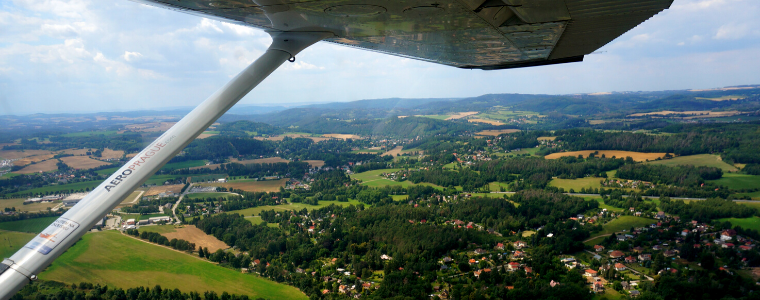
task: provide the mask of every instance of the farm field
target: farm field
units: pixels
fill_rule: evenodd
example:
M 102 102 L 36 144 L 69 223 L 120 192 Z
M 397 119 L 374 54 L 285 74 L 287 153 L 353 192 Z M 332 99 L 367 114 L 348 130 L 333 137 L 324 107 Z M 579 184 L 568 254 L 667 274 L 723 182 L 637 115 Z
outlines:
M 274 192 L 279 191 L 279 187 L 284 187 L 286 182 L 290 179 L 284 178 L 282 179 L 276 180 L 258 181 L 250 179 L 239 180 L 222 183 L 203 183 L 198 186 L 216 186 L 221 187 L 238 189 L 251 192 Z
M 86 282 L 123 288 L 139 286 L 152 286 L 158 283 L 165 289 L 177 288 L 183 291 L 196 291 L 202 293 L 206 291 L 224 292 L 247 295 L 252 298 L 263 297 L 274 299 L 308 299 L 295 288 L 267 280 L 254 275 L 244 274 L 238 271 L 220 267 L 196 257 L 153 245 L 122 235 L 115 231 L 104 232 L 89 233 L 54 262 L 48 269 L 38 276 L 42 279 L 70 283 Z
M 124 151 L 122 150 L 114 150 L 107 148 L 105 148 L 102 152 L 100 159 L 106 160 L 107 159 L 118 159 L 124 156 Z
M 440 120 L 447 120 L 452 116 L 450 115 L 415 115 L 415 117 L 422 117 L 435 119 Z M 403 118 L 408 116 L 399 116 L 399 118 Z
M 43 161 L 48 160 L 54 157 L 52 153 L 47 155 L 39 155 L 22 158 L 13 162 L 14 166 L 25 166 L 31 164 L 32 162 L 37 163 Z
M 610 211 L 616 212 L 625 210 L 622 208 L 615 207 L 605 204 L 603 201 L 601 197 L 595 196 L 585 196 L 581 198 L 592 201 L 597 201 L 599 204 L 599 208 L 606 209 Z
M 6 222 L 0 222 L 0 230 L 12 231 L 34 233 L 38 233 L 50 225 L 50 224 L 59 217 L 44 217 L 42 218 L 37 218 Z
M 308 210 L 317 209 L 328 206 L 333 204 L 343 206 L 356 205 L 363 204 L 366 208 L 370 206 L 353 199 L 349 199 L 349 202 L 329 201 L 319 201 L 319 205 L 312 205 L 301 203 L 290 203 L 285 205 L 267 206 L 262 206 L 226 212 L 227 213 L 237 213 L 247 217 L 250 216 L 257 216 L 261 211 L 266 210 L 284 211 L 295 210 L 301 210 L 305 208 Z
M 153 196 L 169 191 L 175 193 L 180 193 L 184 185 L 180 184 L 176 184 L 174 185 L 170 185 L 154 186 L 149 188 L 149 190 L 142 196 Z
M 452 120 L 464 118 L 472 115 L 478 114 L 478 112 L 474 111 L 470 111 L 472 112 L 462 112 L 453 114 L 446 118 L 445 120 Z
M 234 198 L 240 197 L 236 194 L 225 192 L 212 193 L 208 192 L 210 193 L 190 193 L 185 196 L 186 199 L 192 199 L 213 198 L 217 198 L 222 197 L 229 198 L 236 197 Z
M 756 175 L 741 174 L 735 173 L 724 173 L 721 179 L 714 180 L 710 180 L 710 182 L 726 186 L 730 189 L 745 189 L 760 188 L 760 176 Z
M 31 212 L 42 211 L 47 210 L 48 207 L 52 208 L 61 203 L 61 201 L 57 201 L 50 203 L 40 203 L 28 204 L 24 205 L 23 203 L 26 198 L 12 198 L 8 199 L 0 199 L 0 212 L 6 208 L 10 208 L 15 207 L 17 211 L 22 211 Z
M 105 165 L 109 165 L 109 163 L 97 160 L 84 156 L 69 156 L 60 158 L 65 164 L 75 169 L 90 169 L 98 167 Z
M 491 182 L 490 181 L 489 186 L 490 191 L 495 192 L 499 192 L 501 191 L 500 188 L 504 188 L 505 191 L 509 191 L 509 185 L 508 183 L 500 182 Z
M 339 139 L 344 139 L 342 140 L 351 139 L 362 139 L 362 137 L 354 134 L 325 134 L 321 136 L 325 137 Z
M 153 175 L 143 184 L 148 185 L 162 185 L 168 180 L 173 180 L 176 178 L 184 178 L 184 176 L 176 175 Z
M 581 188 L 602 188 L 600 181 L 604 178 L 596 177 L 584 177 L 586 178 L 572 179 L 561 179 L 557 178 L 553 179 L 549 182 L 549 186 L 552 186 L 565 189 L 568 193 L 571 188 L 576 192 L 579 192 Z
M 177 228 L 174 231 L 162 233 L 161 234 L 171 240 L 175 238 L 178 239 L 183 239 L 196 244 L 197 247 L 201 247 L 208 248 L 212 253 L 219 249 L 226 249 L 230 247 L 215 237 L 207 234 L 193 225 L 188 225 L 183 227 Z
M 638 113 L 629 115 L 629 117 L 655 116 L 678 115 L 682 115 L 684 119 L 699 118 L 706 118 L 723 117 L 736 115 L 742 113 L 738 111 L 722 111 L 718 112 L 708 111 L 685 111 L 681 112 L 675 111 L 660 111 L 658 112 L 642 113 Z
M 540 141 L 552 141 L 556 140 L 557 137 L 555 136 L 546 136 L 542 137 L 538 137 L 537 140 Z
M 42 155 L 47 155 L 54 154 L 50 151 L 46 150 L 0 150 L 0 158 L 7 159 L 18 159 L 31 156 Z
M 720 156 L 711 154 L 701 154 L 697 155 L 681 156 L 675 158 L 657 161 L 651 161 L 647 163 L 651 164 L 664 165 L 668 166 L 687 165 L 700 166 L 715 167 L 719 168 L 725 172 L 733 172 L 738 171 L 737 168 L 722 161 Z
M 186 161 L 174 163 L 169 163 L 164 166 L 161 170 L 183 169 L 201 166 L 203 166 L 207 163 L 203 160 L 189 160 L 191 161 Z
M 6 231 L 0 230 L 0 258 L 7 258 L 11 256 L 33 238 L 35 237 L 35 234 L 22 232 Z
M 717 220 L 723 222 L 728 221 L 734 226 L 739 226 L 745 229 L 752 229 L 760 232 L 760 217 L 754 216 L 756 217 L 744 218 L 725 218 Z
M 58 168 L 57 166 L 58 160 L 53 159 L 49 159 L 35 164 L 29 165 L 20 170 L 14 172 L 16 173 L 23 174 L 28 174 L 42 172 L 48 172 L 57 170 Z
M 325 161 L 321 160 L 304 160 L 304 162 L 306 162 L 313 168 L 317 168 L 321 167 L 325 165 Z
M 498 121 L 491 120 L 487 119 L 477 118 L 475 119 L 468 119 L 467 121 L 471 123 L 481 123 L 493 125 L 497 126 L 504 125 L 505 125 L 505 123 Z
M 486 130 L 475 133 L 478 135 L 493 136 L 497 136 L 503 134 L 519 132 L 521 130 L 517 129 L 505 129 L 501 130 Z
M 57 192 L 62 191 L 67 193 L 71 190 L 83 190 L 89 188 L 91 189 L 99 185 L 103 181 L 86 181 L 80 182 L 60 185 L 54 185 L 46 186 L 18 192 L 8 195 L 14 197 L 15 196 L 33 194 L 42 194 L 50 192 Z
M 394 157 L 400 154 L 403 148 L 403 146 L 398 146 L 382 154 L 381 156 L 387 156 L 389 155 Z
M 258 225 L 264 223 L 265 221 L 258 216 L 249 216 L 244 218 L 254 225 Z M 267 223 L 266 226 L 269 227 L 278 228 L 280 224 L 276 223 Z
M 608 158 L 616 157 L 617 158 L 625 158 L 630 156 L 634 161 L 641 162 L 648 160 L 653 160 L 664 157 L 667 153 L 652 153 L 636 152 L 628 151 L 606 150 L 598 150 L 598 156 L 600 157 L 603 155 Z M 546 159 L 556 159 L 561 157 L 570 156 L 576 156 L 582 155 L 585 159 L 590 154 L 596 152 L 597 150 L 584 150 L 580 151 L 564 152 L 555 153 L 545 156 Z

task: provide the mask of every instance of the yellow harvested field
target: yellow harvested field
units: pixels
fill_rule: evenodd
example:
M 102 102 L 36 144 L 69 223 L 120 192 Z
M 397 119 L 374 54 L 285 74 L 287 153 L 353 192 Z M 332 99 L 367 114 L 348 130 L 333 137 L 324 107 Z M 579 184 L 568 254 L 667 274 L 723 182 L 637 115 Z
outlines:
M 18 171 L 13 173 L 26 174 L 54 171 L 58 169 L 57 166 L 58 161 L 54 159 L 51 159 L 34 164 L 28 166 Z
M 362 137 L 357 135 L 351 134 L 324 134 L 323 137 L 333 138 L 346 140 L 347 139 L 361 139 Z
M 601 155 L 605 155 L 606 158 L 610 158 L 614 157 L 619 158 L 625 158 L 630 156 L 635 161 L 640 162 L 650 160 L 654 160 L 664 157 L 667 153 L 652 153 L 634 152 L 628 151 L 606 150 L 598 150 L 597 157 L 601 157 Z M 545 156 L 546 159 L 556 159 L 561 157 L 572 156 L 576 157 L 581 154 L 585 159 L 589 154 L 597 152 L 597 150 L 584 150 L 582 151 L 565 152 L 555 153 Z
M 105 160 L 106 159 L 119 159 L 124 156 L 124 151 L 122 150 L 114 150 L 107 148 L 105 148 L 102 152 L 102 154 L 100 158 L 101 159 Z
M 473 115 L 478 114 L 478 112 L 461 112 L 452 115 L 445 119 L 446 120 L 452 120 L 464 118 Z
M 151 187 L 148 191 L 143 194 L 143 196 L 153 196 L 166 192 L 180 193 L 184 185 L 180 184 L 176 185 L 171 185 L 155 186 Z
M 312 168 L 316 168 L 324 166 L 325 162 L 326 161 L 320 160 L 304 160 L 304 162 L 307 162 Z
M 65 149 L 61 151 L 64 154 L 69 154 L 77 156 L 81 156 L 86 155 L 89 150 L 90 152 L 90 149 Z M 93 150 L 94 152 L 94 149 Z
M 478 135 L 493 136 L 499 136 L 497 135 L 512 133 L 519 132 L 522 130 L 516 129 L 505 129 L 501 130 L 486 130 L 475 133 Z
M 727 95 L 729 96 L 725 96 L 712 98 L 696 97 L 696 99 L 708 100 L 713 101 L 732 101 L 744 99 L 746 98 L 746 96 L 736 95 Z
M 381 156 L 388 156 L 386 155 L 394 156 L 394 157 L 400 154 L 403 148 L 403 146 L 397 146 L 397 147 L 382 154 Z
M 47 150 L 2 150 L 0 153 L 0 158 L 7 159 L 18 159 L 26 157 L 41 155 L 48 155 L 53 153 Z
M 127 158 L 131 158 L 137 155 L 139 153 L 129 153 L 131 154 L 126 154 L 125 158 L 126 157 Z
M 125 126 L 126 130 L 134 131 L 139 132 L 154 132 L 165 131 L 172 127 L 177 122 L 150 122 L 152 123 L 137 124 L 129 125 Z M 120 132 L 121 133 L 124 131 Z
M 203 133 L 201 134 L 196 138 L 199 139 L 203 139 L 213 136 L 214 136 L 217 134 Z
M 269 157 L 271 158 L 266 158 L 247 160 L 242 160 L 232 161 L 234 162 L 242 164 L 249 164 L 278 163 L 288 163 L 291 161 L 289 160 L 278 157 Z
M 109 165 L 109 163 L 104 162 L 97 160 L 95 160 L 85 156 L 70 156 L 66 157 L 60 158 L 65 164 L 73 168 L 78 169 L 90 169 L 98 167 L 105 165 Z
M 468 122 L 473 123 L 483 123 L 497 126 L 504 125 L 505 123 L 497 121 L 485 119 L 469 119 Z
M 219 249 L 226 249 L 230 247 L 213 236 L 207 234 L 193 225 L 189 225 L 181 228 L 176 228 L 174 232 L 172 232 L 161 234 L 170 240 L 175 238 L 185 240 L 191 243 L 195 243 L 196 247 L 208 248 L 209 251 L 214 252 Z
M 722 111 L 718 112 L 706 111 L 685 111 L 681 112 L 673 111 L 658 111 L 660 112 L 640 113 L 629 115 L 629 117 L 655 116 L 678 115 L 682 115 L 686 119 L 701 118 L 705 118 L 724 117 L 736 115 L 743 113 L 739 111 Z
M 222 183 L 211 183 L 199 184 L 199 186 L 213 186 L 222 187 L 236 189 L 251 192 L 278 192 L 280 187 L 284 187 L 286 183 L 289 179 L 285 177 L 284 179 L 263 181 L 245 180 Z
M 50 154 L 46 155 L 39 155 L 27 157 L 17 160 L 12 163 L 16 166 L 25 166 L 30 164 L 33 162 L 37 163 L 43 161 L 53 158 L 54 156 L 53 154 Z
M 556 140 L 557 137 L 555 136 L 547 136 L 543 137 L 538 137 L 537 140 L 540 141 L 552 141 Z
M 285 138 L 283 137 L 300 138 L 306 138 L 310 139 L 316 143 L 322 141 L 328 140 L 331 138 L 325 137 L 313 137 L 308 135 L 300 134 L 284 134 L 286 135 L 281 135 L 270 137 L 265 138 L 263 137 L 254 137 L 254 139 L 261 140 L 277 141 L 281 141 Z

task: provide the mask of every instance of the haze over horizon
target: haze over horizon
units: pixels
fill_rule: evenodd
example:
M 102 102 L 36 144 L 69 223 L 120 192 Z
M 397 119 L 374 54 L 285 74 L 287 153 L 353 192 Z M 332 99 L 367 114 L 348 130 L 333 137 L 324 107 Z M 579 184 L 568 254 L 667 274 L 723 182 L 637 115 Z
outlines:
M 164 109 L 168 107 L 191 107 L 201 102 L 261 54 L 271 40 L 262 30 L 234 25 L 126 1 L 58 0 L 12 0 L 0 3 L 0 80 L 0 115 L 18 115 L 47 113 L 124 111 Z M 243 105 L 285 105 L 289 103 L 336 102 L 385 98 L 463 98 L 492 93 L 565 94 L 623 91 L 647 91 L 714 88 L 759 83 L 760 23 L 760 2 L 746 0 L 676 0 L 672 7 L 622 36 L 579 63 L 499 71 L 465 70 L 320 42 L 300 54 L 295 63 L 287 63 L 241 101 Z

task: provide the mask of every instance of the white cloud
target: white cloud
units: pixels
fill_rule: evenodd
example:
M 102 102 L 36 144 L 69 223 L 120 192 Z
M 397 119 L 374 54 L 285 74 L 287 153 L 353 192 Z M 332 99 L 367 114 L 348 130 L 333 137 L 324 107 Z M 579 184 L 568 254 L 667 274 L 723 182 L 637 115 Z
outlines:
M 138 59 L 142 57 L 144 55 L 140 54 L 142 53 L 136 52 L 125 51 L 124 55 L 122 55 L 122 57 L 124 60 L 129 62 L 133 60 L 134 59 Z
M 749 26 L 746 24 L 726 24 L 719 28 L 714 36 L 715 39 L 740 39 L 744 37 L 750 33 Z

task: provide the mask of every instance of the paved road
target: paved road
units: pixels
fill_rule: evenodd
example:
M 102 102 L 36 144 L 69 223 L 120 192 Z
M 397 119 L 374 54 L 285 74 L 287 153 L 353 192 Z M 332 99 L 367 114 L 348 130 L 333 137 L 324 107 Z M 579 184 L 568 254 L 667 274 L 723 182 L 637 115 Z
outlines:
M 185 195 L 187 195 L 191 189 L 194 184 L 195 183 L 191 183 L 180 196 L 176 203 L 175 204 L 172 208 L 172 213 L 175 219 L 176 224 L 177 223 L 181 222 L 180 221 L 176 213 L 176 210 L 178 206 L 179 206 Z

